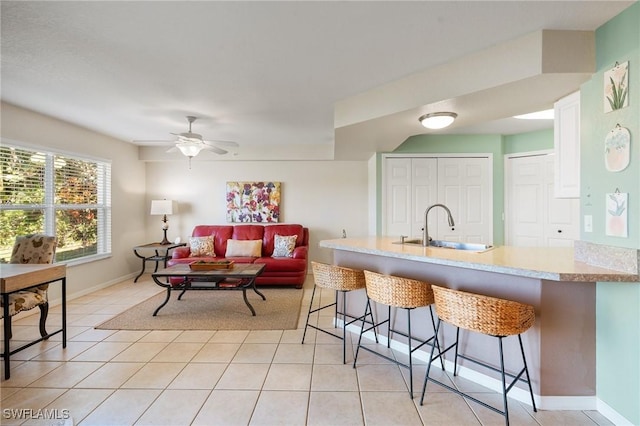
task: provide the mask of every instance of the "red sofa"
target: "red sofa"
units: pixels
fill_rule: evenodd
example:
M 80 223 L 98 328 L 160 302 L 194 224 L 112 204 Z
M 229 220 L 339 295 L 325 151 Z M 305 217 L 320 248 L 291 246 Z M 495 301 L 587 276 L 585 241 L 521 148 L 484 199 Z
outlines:
M 167 262 L 168 266 L 197 261 L 212 261 L 231 260 L 237 263 L 262 263 L 266 265 L 264 272 L 257 278 L 256 285 L 288 285 L 302 288 L 307 274 L 308 259 L 309 232 L 307 228 L 297 224 L 270 224 L 264 225 L 245 224 L 241 225 L 198 225 L 193 229 L 192 236 L 197 237 L 213 236 L 215 257 L 191 257 L 191 247 L 179 247 L 173 250 L 172 258 Z M 225 257 L 227 250 L 227 243 L 229 239 L 238 240 L 262 240 L 261 257 Z M 275 235 L 286 236 L 297 235 L 295 246 L 291 257 L 273 257 Z

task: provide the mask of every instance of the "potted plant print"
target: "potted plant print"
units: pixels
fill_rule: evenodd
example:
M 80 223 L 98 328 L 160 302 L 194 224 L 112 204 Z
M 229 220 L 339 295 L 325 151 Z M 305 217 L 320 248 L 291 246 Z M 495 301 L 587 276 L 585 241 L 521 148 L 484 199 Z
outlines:
M 613 111 L 628 106 L 628 61 L 621 64 L 616 63 L 614 67 L 604 73 L 604 109 L 605 113 Z

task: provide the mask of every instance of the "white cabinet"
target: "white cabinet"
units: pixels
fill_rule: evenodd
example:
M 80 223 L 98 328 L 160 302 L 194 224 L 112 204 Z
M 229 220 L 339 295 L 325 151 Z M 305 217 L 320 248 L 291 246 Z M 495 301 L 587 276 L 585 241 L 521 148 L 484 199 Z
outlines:
M 560 198 L 579 198 L 580 194 L 580 93 L 579 91 L 557 101 L 554 105 L 555 116 L 554 121 L 555 176 L 554 183 L 554 196 Z
M 414 238 L 422 238 L 426 208 L 439 202 L 450 208 L 456 224 L 453 228 L 448 226 L 446 213 L 440 208 L 433 209 L 429 215 L 429 233 L 432 238 L 453 241 L 473 242 L 491 244 L 493 240 L 493 203 L 492 180 L 492 159 L 488 157 L 429 157 L 425 156 L 403 157 L 388 156 L 384 158 L 383 195 L 383 234 L 389 236 L 405 235 Z

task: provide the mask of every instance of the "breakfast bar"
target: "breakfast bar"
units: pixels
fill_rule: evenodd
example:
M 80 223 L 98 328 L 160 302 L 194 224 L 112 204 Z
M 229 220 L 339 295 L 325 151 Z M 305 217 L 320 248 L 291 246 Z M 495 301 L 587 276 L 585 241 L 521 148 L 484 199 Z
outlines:
M 637 252 L 630 253 L 627 264 L 620 266 L 596 266 L 588 260 L 594 255 L 578 241 L 575 248 L 555 248 L 547 247 L 531 248 L 502 246 L 473 251 L 405 244 L 401 244 L 397 238 L 378 237 L 348 238 L 321 241 L 319 246 L 333 251 L 333 264 L 415 279 L 451 288 L 525 303 L 534 306 L 537 322 L 523 336 L 536 402 L 543 409 L 595 409 L 596 403 L 596 287 L 595 282 L 638 282 Z M 461 343 L 465 354 L 494 363 L 495 341 L 466 333 Z M 478 370 L 470 363 L 463 363 L 460 375 L 495 389 L 496 378 L 491 371 Z M 349 299 L 346 309 L 350 314 L 361 315 L 366 296 L 362 293 Z M 423 308 L 418 308 L 411 324 L 427 337 L 433 332 L 430 321 L 419 321 Z M 505 339 L 506 360 L 519 360 L 517 340 Z M 528 394 L 515 388 L 512 396 L 527 404 Z M 450 343 L 454 340 L 455 330 L 446 330 L 441 338 Z M 404 327 L 402 316 L 397 316 L 396 327 Z M 421 357 L 426 360 L 429 354 L 423 353 Z

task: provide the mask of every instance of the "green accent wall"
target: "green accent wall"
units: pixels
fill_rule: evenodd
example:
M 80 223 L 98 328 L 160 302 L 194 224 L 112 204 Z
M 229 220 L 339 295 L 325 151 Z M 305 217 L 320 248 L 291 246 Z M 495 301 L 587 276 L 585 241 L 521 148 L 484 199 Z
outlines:
M 552 126 L 551 128 L 542 130 L 519 134 L 504 136 L 504 154 L 512 154 L 524 152 L 530 152 L 544 150 L 554 150 L 554 131 Z
M 396 154 L 400 153 L 415 154 L 447 154 L 488 153 L 493 154 L 493 188 L 494 232 L 493 241 L 495 245 L 504 245 L 504 223 L 502 219 L 504 208 L 504 155 L 509 154 L 553 149 L 553 128 L 538 131 L 512 135 L 499 135 L 495 134 L 485 135 L 417 135 L 410 137 L 402 144 L 392 152 Z M 381 197 L 382 186 L 381 167 L 381 153 L 377 153 L 377 159 L 377 211 L 376 231 L 379 236 L 382 228 L 381 218 L 382 214 Z
M 636 3 L 596 30 L 596 73 L 581 88 L 581 214 L 593 216 L 593 233 L 582 233 L 581 239 L 595 243 L 628 248 L 640 248 L 640 115 L 640 4 Z M 596 325 L 597 357 L 596 380 L 598 398 L 633 424 L 640 425 L 640 283 L 598 283 L 596 297 Z M 629 61 L 629 106 L 605 114 L 603 93 L 604 73 L 616 64 Z M 604 164 L 604 138 L 618 123 L 631 132 L 631 162 L 625 170 L 615 173 L 607 171 Z M 605 232 L 605 196 L 617 189 L 628 194 L 628 220 L 629 238 L 608 237 Z

